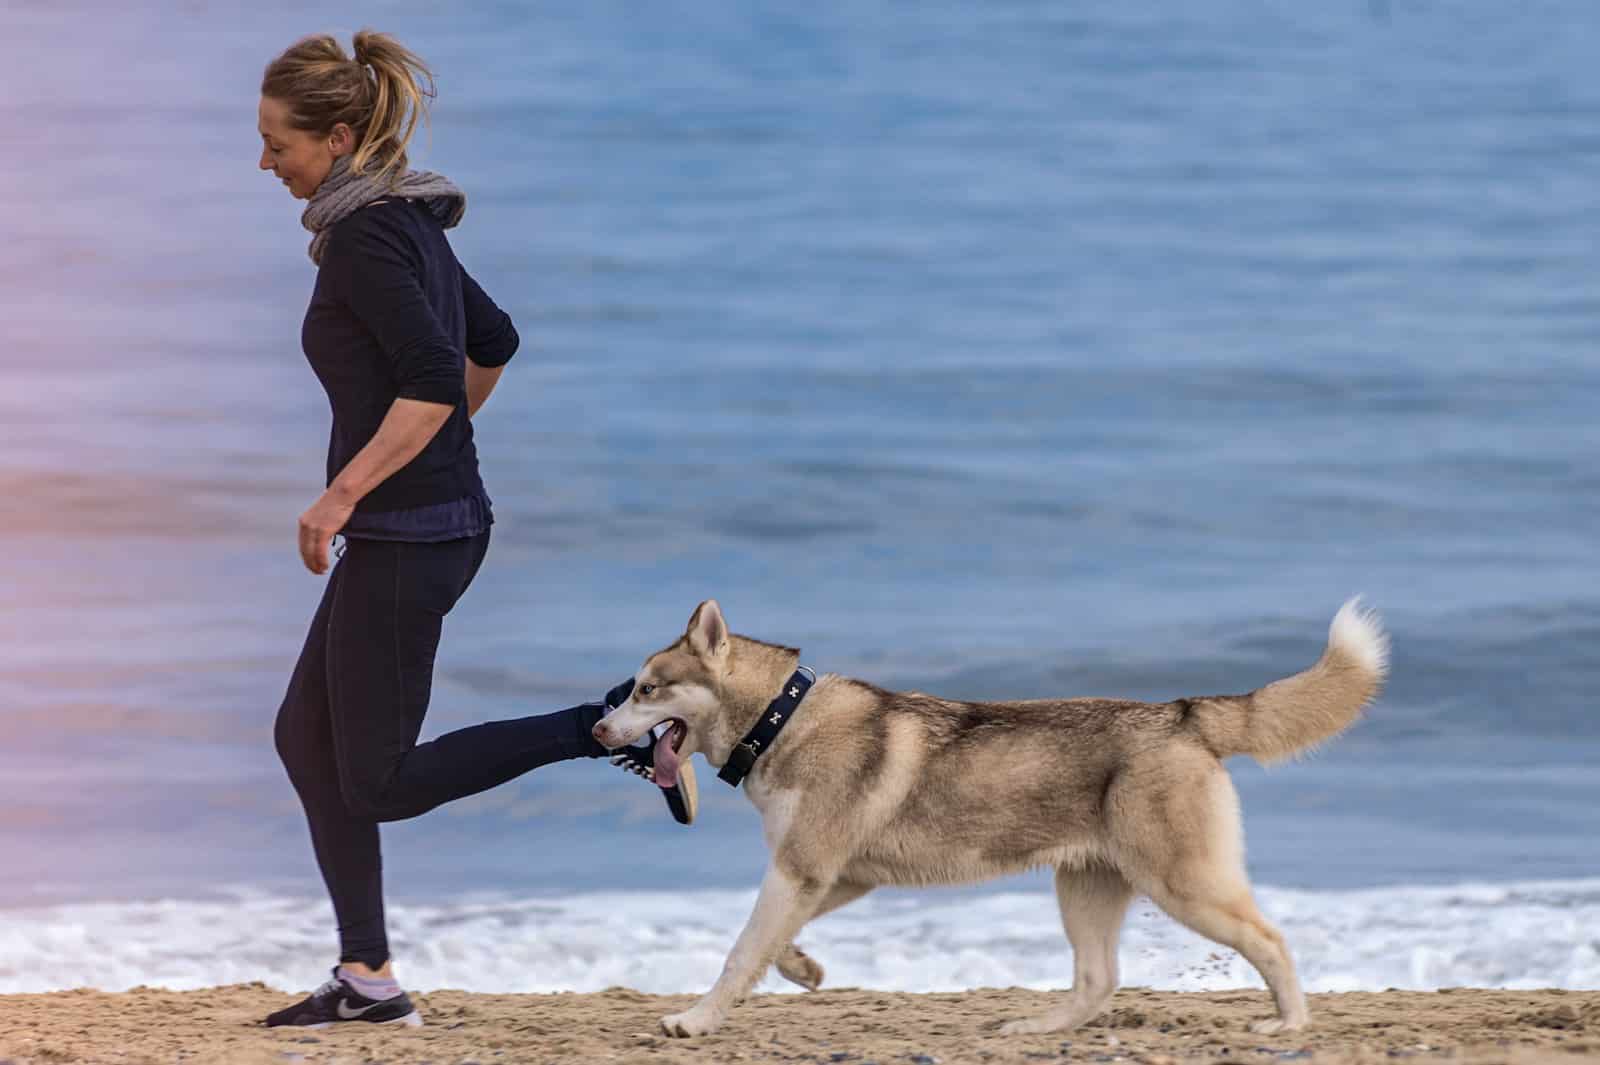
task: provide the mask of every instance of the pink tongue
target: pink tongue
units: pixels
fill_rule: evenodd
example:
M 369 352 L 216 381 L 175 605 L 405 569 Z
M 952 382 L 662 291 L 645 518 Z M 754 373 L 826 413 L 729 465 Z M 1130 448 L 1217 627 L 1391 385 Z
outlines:
M 654 783 L 663 788 L 671 788 L 677 784 L 679 765 L 679 755 L 672 747 L 671 738 L 674 729 L 655 743 L 653 756 L 654 764 Z

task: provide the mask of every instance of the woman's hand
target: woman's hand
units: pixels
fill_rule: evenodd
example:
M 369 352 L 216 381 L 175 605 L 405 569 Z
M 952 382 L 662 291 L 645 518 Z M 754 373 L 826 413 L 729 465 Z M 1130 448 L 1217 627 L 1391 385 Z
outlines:
M 315 503 L 300 516 L 298 540 L 301 557 L 308 570 L 319 575 L 327 572 L 329 565 L 329 547 L 333 536 L 346 525 L 354 509 L 354 503 L 345 501 L 331 491 L 325 491 Z
M 348 522 L 357 503 L 392 474 L 413 460 L 440 429 L 454 409 L 452 404 L 396 398 L 376 433 L 333 480 L 326 491 L 301 517 L 299 523 L 299 549 L 306 568 L 319 575 L 328 571 L 329 542 Z

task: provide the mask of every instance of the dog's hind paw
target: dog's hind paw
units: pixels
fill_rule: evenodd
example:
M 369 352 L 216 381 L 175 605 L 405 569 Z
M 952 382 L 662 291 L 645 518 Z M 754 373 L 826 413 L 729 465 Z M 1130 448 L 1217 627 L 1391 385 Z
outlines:
M 822 966 L 796 946 L 791 945 L 777 961 L 776 966 L 780 974 L 790 981 L 810 991 L 816 991 L 821 985 L 824 978 L 824 970 Z
M 1299 1030 L 1308 1026 L 1310 1018 L 1302 1018 L 1295 1020 L 1274 1018 L 1252 1022 L 1248 1027 L 1249 1031 L 1256 1034 L 1270 1035 Z
M 662 1030 L 666 1035 L 677 1038 L 687 1038 L 713 1033 L 720 1025 L 722 1019 L 709 1011 L 703 1011 L 697 1007 L 683 1012 L 663 1017 L 660 1022 Z

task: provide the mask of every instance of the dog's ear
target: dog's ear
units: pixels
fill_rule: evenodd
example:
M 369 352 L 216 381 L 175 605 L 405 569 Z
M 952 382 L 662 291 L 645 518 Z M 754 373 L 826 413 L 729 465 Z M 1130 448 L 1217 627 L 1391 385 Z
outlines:
M 728 630 L 719 606 L 713 598 L 703 602 L 697 607 L 688 624 L 686 634 L 691 650 L 702 658 L 716 658 L 726 650 L 728 641 Z

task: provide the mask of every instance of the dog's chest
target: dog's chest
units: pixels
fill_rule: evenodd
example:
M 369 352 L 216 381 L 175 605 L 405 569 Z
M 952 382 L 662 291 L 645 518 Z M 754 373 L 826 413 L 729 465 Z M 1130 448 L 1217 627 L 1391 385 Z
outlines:
M 746 796 L 762 816 L 763 832 L 769 850 L 776 850 L 778 843 L 788 830 L 796 806 L 797 796 L 791 791 L 774 788 L 762 773 L 757 772 L 746 778 L 744 789 Z

